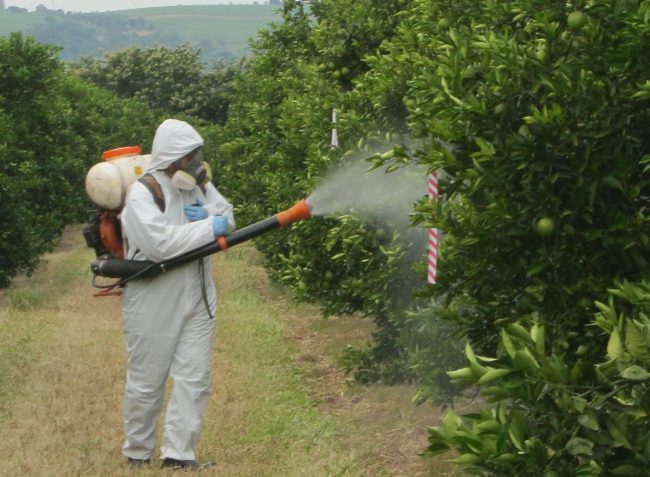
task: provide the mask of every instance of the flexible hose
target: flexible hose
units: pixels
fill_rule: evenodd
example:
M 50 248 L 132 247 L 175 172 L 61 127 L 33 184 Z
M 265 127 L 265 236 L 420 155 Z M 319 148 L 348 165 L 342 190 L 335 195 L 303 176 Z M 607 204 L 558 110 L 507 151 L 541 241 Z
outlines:
M 91 265 L 91 270 L 95 277 L 99 276 L 111 278 L 120 278 L 119 282 L 103 288 L 119 286 L 132 279 L 152 277 L 183 264 L 196 260 L 249 240 L 276 228 L 285 226 L 298 220 L 309 218 L 312 210 L 304 199 L 293 207 L 261 221 L 250 225 L 225 236 L 219 237 L 216 241 L 171 259 L 161 262 L 107 258 L 97 259 Z

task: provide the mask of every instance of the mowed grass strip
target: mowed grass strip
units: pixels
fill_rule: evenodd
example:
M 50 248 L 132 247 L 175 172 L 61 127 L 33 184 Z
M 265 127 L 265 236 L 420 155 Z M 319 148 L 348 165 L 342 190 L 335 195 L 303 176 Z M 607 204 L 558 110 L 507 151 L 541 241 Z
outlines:
M 269 284 L 258 253 L 249 243 L 214 256 L 214 272 L 220 297 L 214 358 L 213 391 L 206 415 L 203 435 L 198 450 L 201 461 L 215 461 L 216 465 L 202 471 L 201 475 L 226 477 L 245 476 L 370 476 L 375 477 L 429 475 L 435 465 L 434 475 L 452 475 L 446 462 L 422 462 L 416 454 L 426 443 L 423 438 L 427 423 L 435 424 L 436 414 L 425 408 L 414 409 L 409 401 L 412 388 L 349 386 L 334 364 L 336 351 L 346 342 L 367 339 L 369 329 L 355 317 L 339 317 L 324 323 L 316 306 L 293 303 L 282 289 Z M 4 458 L 2 476 L 161 475 L 156 455 L 150 469 L 128 470 L 120 451 L 123 439 L 121 404 L 125 371 L 124 340 L 121 331 L 121 298 L 92 298 L 89 265 L 95 255 L 83 243 L 80 227 L 68 228 L 59 247 L 30 278 L 23 277 L 0 295 L 0 372 L 0 431 L 3 437 Z
M 123 436 L 121 408 L 125 358 L 119 298 L 93 298 L 88 268 L 94 254 L 83 246 L 80 228 L 66 231 L 63 245 L 54 253 L 46 255 L 44 264 L 29 278 L 21 278 L 2 295 L 0 330 L 1 343 L 14 343 L 12 351 L 1 354 L 3 375 L 13 377 L 1 382 L 3 419 L 0 423 L 4 450 L 3 475 L 21 476 L 46 475 L 131 475 L 120 453 Z M 284 339 L 284 328 L 278 317 L 287 311 L 279 304 L 263 300 L 257 287 L 262 271 L 251 273 L 234 250 L 216 260 L 215 273 L 222 282 L 214 360 L 214 390 L 205 420 L 204 432 L 199 451 L 201 459 L 216 461 L 218 466 L 202 471 L 203 475 L 236 476 L 311 475 L 363 475 L 352 449 L 345 449 L 339 436 L 345 432 L 333 418 L 320 414 L 310 398 L 300 375 L 291 362 L 292 352 Z M 151 469 L 137 472 L 143 475 L 155 475 L 160 472 L 156 461 Z
M 303 476 L 364 475 L 360 465 L 355 459 L 355 451 L 346 447 L 343 437 L 351 431 L 332 417 L 322 414 L 317 407 L 295 362 L 296 346 L 287 340 L 286 316 L 296 314 L 300 307 L 281 296 L 275 296 L 270 293 L 266 275 L 262 267 L 254 263 L 257 253 L 248 243 L 215 257 L 215 272 L 220 303 L 219 307 L 214 376 L 215 394 L 207 413 L 202 454 L 213 456 L 225 476 Z
M 23 349 L 28 360 L 13 361 L 18 352 L 2 356 L 0 366 L 14 376 L 14 381 L 0 383 L 2 389 L 10 388 L 4 403 L 4 418 L 0 424 L 3 440 L 3 476 L 112 475 L 118 464 L 116 460 L 122 427 L 120 415 L 124 356 L 119 323 L 119 298 L 93 299 L 91 295 L 89 265 L 95 254 L 84 246 L 80 227 L 68 230 L 56 252 L 46 255 L 45 261 L 31 278 L 19 278 L 13 287 L 3 293 L 0 309 L 0 341 L 13 338 L 5 334 L 7 329 L 22 329 L 24 335 L 33 337 Z

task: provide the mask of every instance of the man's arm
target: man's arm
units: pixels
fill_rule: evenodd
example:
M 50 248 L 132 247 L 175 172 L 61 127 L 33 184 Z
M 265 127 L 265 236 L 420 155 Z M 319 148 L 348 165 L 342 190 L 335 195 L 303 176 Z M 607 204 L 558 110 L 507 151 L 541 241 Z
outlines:
M 224 215 L 228 220 L 229 227 L 228 228 L 228 232 L 234 231 L 236 227 L 233 212 L 233 206 L 222 196 L 211 182 L 208 182 L 205 187 L 205 194 L 206 202 L 204 206 L 208 211 L 209 215 Z
M 122 226 L 127 238 L 130 250 L 138 249 L 145 255 L 146 259 L 157 262 L 163 261 L 177 256 L 212 242 L 214 238 L 212 227 L 212 219 L 193 222 L 181 225 L 168 225 L 163 214 L 153 200 L 153 196 L 144 185 L 136 182 L 130 190 L 121 218 Z

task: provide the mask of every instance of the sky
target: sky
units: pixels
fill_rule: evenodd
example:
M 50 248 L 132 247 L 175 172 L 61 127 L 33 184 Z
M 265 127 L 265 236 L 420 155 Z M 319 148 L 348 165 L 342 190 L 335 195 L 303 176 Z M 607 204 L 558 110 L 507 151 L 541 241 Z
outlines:
M 183 5 L 208 5 L 227 4 L 231 3 L 235 4 L 252 4 L 255 0 L 5 0 L 5 7 L 14 6 L 24 8 L 33 11 L 37 5 L 42 5 L 51 10 L 56 10 L 60 9 L 65 11 L 82 12 L 124 10 L 138 8 Z M 258 0 L 258 3 L 267 3 L 262 0 Z

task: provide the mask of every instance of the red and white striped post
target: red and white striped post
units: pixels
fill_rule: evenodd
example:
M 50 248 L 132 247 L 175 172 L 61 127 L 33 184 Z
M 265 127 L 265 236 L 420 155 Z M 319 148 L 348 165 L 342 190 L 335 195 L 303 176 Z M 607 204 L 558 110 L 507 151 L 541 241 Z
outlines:
M 339 147 L 338 136 L 336 127 L 337 121 L 337 114 L 335 109 L 333 109 L 332 112 L 332 119 L 333 127 L 331 137 L 331 147 Z
M 428 238 L 429 249 L 428 258 L 428 282 L 432 284 L 436 284 L 437 272 L 438 244 L 438 230 L 435 228 L 430 228 Z M 429 176 L 428 181 L 428 194 L 431 200 L 436 200 L 438 197 L 438 177 L 437 172 L 433 171 Z

